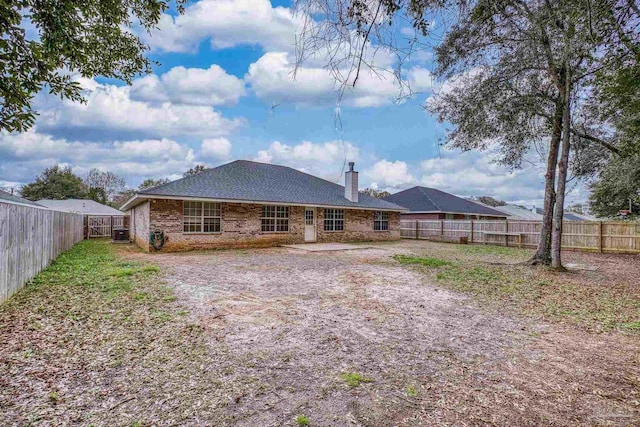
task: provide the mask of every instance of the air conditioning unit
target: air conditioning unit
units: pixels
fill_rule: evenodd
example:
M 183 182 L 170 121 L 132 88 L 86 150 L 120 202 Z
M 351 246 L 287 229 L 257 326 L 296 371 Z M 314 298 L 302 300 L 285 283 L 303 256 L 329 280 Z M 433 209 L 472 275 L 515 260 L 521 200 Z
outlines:
M 119 229 L 114 229 L 112 239 L 113 243 L 129 243 L 130 239 L 129 238 L 129 229 L 123 228 Z

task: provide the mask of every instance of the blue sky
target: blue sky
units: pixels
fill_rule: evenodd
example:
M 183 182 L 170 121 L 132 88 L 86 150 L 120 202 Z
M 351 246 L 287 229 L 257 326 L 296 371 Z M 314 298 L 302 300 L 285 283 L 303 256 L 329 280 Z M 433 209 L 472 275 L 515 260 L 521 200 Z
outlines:
M 447 83 L 432 80 L 430 73 L 434 65 L 425 54 L 403 64 L 402 82 L 419 93 L 398 104 L 399 84 L 389 73 L 381 77 L 365 72 L 355 90 L 346 92 L 338 109 L 342 127 L 336 127 L 337 96 L 335 83 L 320 61 L 304 63 L 293 80 L 294 41 L 301 28 L 301 16 L 291 12 L 288 1 L 248 0 L 191 0 L 184 15 L 166 14 L 160 22 L 160 30 L 143 39 L 152 46 L 151 58 L 160 62 L 152 75 L 138 78 L 130 88 L 119 82 L 99 78 L 92 80 L 77 78 L 83 86 L 88 103 L 81 106 L 40 93 L 35 100 L 40 115 L 34 129 L 22 134 L 0 134 L 0 187 L 15 187 L 30 181 L 46 167 L 57 163 L 71 166 L 80 176 L 93 167 L 112 171 L 126 178 L 129 186 L 136 186 L 145 178 L 176 177 L 195 164 L 218 165 L 234 159 L 247 159 L 286 165 L 339 182 L 344 161 L 355 161 L 361 176 L 361 188 L 369 186 L 395 191 L 418 185 L 431 186 L 463 196 L 489 195 L 508 201 L 539 205 L 543 195 L 543 169 L 537 156 L 522 170 L 510 171 L 494 163 L 495 151 L 461 153 L 441 148 L 447 129 L 424 111 L 422 105 Z M 380 67 L 391 69 L 397 64 L 392 56 L 380 51 L 370 58 Z M 570 202 L 584 199 L 584 191 L 580 186 L 569 196 Z

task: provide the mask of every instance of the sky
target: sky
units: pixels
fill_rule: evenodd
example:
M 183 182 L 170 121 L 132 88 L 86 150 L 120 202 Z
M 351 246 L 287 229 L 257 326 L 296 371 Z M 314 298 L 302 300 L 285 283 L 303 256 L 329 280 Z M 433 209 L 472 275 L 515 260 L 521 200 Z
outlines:
M 114 80 L 76 78 L 83 88 L 87 104 L 72 103 L 41 92 L 34 100 L 39 114 L 34 128 L 24 133 L 0 133 L 0 187 L 16 188 L 33 180 L 45 168 L 55 164 L 68 165 L 81 177 L 93 168 L 111 171 L 125 178 L 128 186 L 135 187 L 146 178 L 180 178 L 183 172 L 199 163 L 212 167 L 237 159 L 244 159 L 286 165 L 342 184 L 345 162 L 354 161 L 360 174 L 360 188 L 371 187 L 395 192 L 417 185 L 432 187 L 466 197 L 487 195 L 509 202 L 540 206 L 544 195 L 544 166 L 540 156 L 533 152 L 521 169 L 512 171 L 495 163 L 497 150 L 461 152 L 444 148 L 447 128 L 423 109 L 426 100 L 444 86 L 430 75 L 436 64 L 427 50 L 403 63 L 400 83 L 389 73 L 378 75 L 364 71 L 355 88 L 338 97 L 338 85 L 321 60 L 310 60 L 297 69 L 294 79 L 295 41 L 302 29 L 303 17 L 293 12 L 288 1 L 250 0 L 190 0 L 184 14 L 164 13 L 157 31 L 140 35 L 151 47 L 150 58 L 159 62 L 152 74 L 135 79 L 131 87 Z M 392 55 L 379 50 L 369 58 L 382 69 L 394 69 L 398 63 Z M 575 184 L 567 198 L 570 203 L 586 200 L 584 186 Z M 414 95 L 399 102 L 400 89 L 410 85 Z M 413 31 L 408 28 L 399 28 L 400 35 Z

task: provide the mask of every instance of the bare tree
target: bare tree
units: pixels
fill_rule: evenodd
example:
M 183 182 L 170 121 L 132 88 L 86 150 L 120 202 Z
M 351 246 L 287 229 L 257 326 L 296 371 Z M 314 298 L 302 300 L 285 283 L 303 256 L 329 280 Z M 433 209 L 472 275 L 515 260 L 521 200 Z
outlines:
M 85 185 L 91 190 L 98 190 L 103 193 L 107 201 L 112 202 L 118 193 L 122 192 L 126 187 L 126 183 L 124 179 L 117 175 L 109 171 L 102 171 L 96 168 L 92 168 L 88 173 L 84 181 Z

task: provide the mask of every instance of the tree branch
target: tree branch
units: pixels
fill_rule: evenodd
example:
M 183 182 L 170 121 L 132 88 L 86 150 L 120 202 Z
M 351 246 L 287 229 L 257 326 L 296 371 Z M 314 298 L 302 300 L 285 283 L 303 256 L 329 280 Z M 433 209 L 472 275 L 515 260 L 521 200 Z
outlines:
M 588 140 L 599 144 L 618 155 L 622 155 L 622 152 L 618 148 L 607 142 L 601 139 L 580 131 L 572 127 L 570 132 L 580 138 Z

